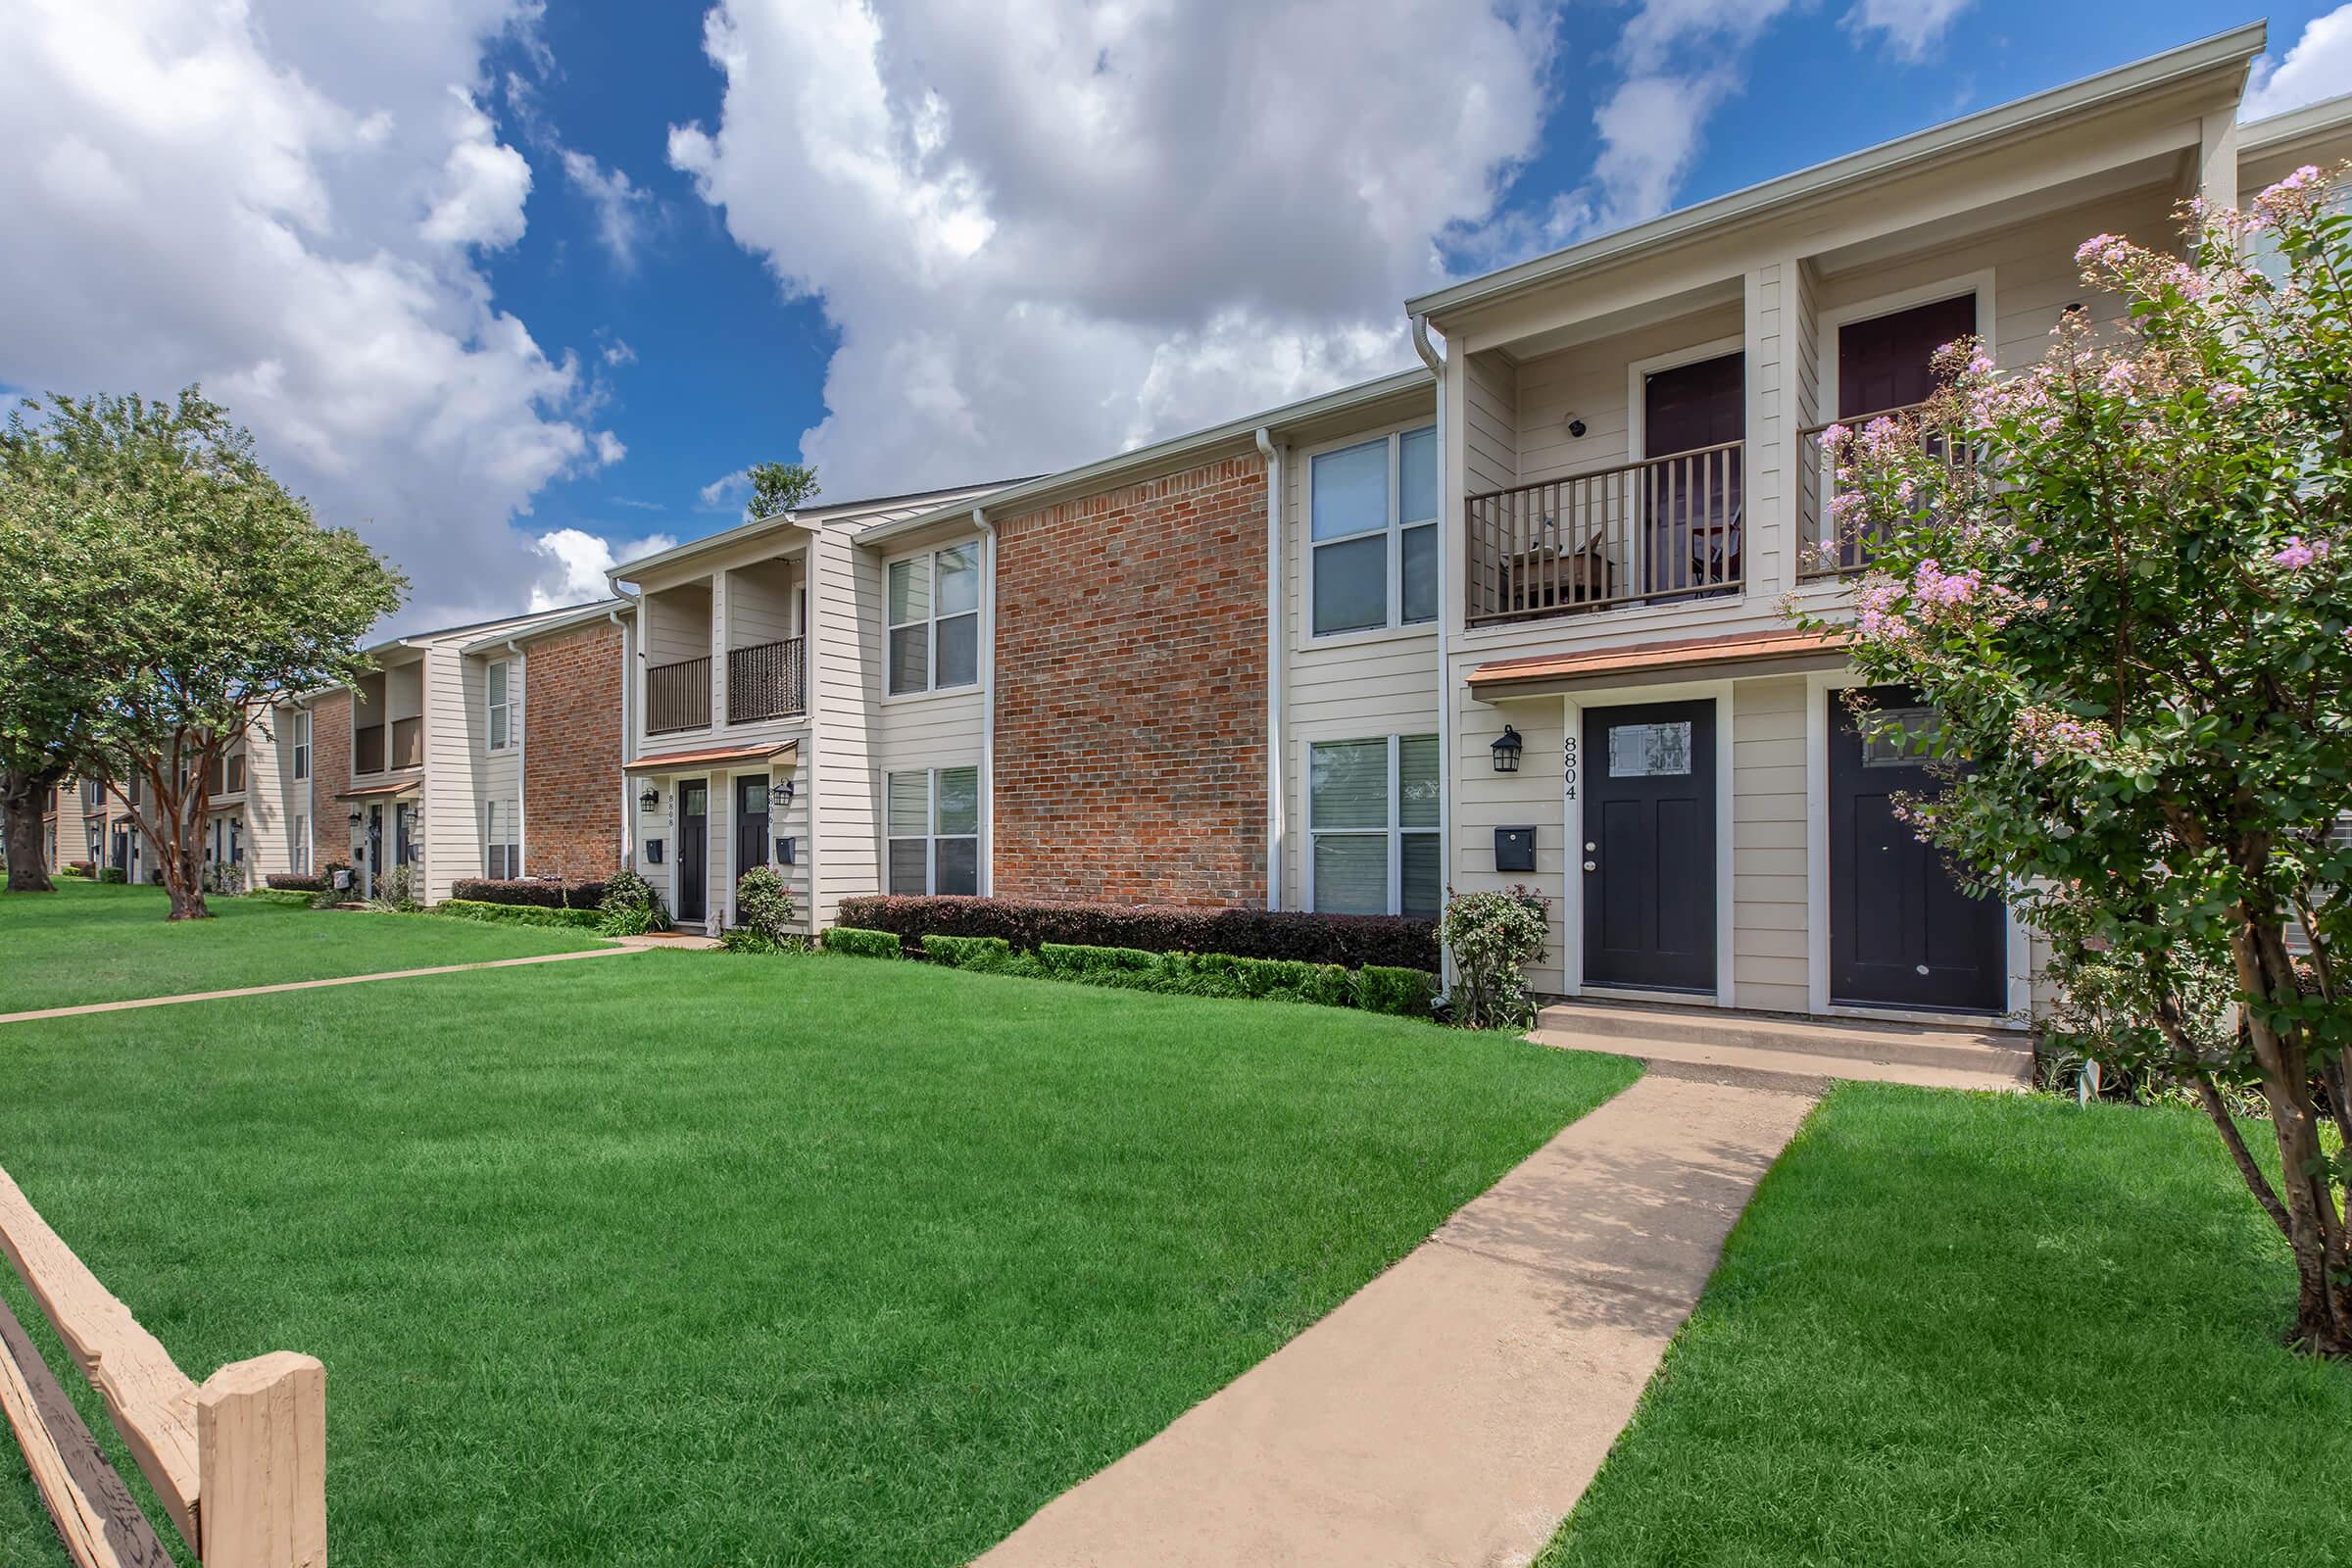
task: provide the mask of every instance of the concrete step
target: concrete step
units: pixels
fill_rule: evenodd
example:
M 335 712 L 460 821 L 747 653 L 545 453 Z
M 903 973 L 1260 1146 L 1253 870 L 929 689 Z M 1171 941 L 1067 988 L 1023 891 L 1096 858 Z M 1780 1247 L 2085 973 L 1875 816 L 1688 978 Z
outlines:
M 1858 1077 L 1951 1084 L 2031 1083 L 2034 1061 L 2032 1037 L 2016 1031 L 1798 1018 L 1697 1007 L 1572 1002 L 1544 1007 L 1538 1019 L 1539 1039 L 1669 1060 L 1834 1077 Z

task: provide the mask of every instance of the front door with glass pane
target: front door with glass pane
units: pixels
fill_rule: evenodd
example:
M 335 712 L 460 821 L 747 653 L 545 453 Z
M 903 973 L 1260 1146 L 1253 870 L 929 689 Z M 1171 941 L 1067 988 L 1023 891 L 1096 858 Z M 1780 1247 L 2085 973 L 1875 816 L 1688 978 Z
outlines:
M 675 917 L 681 922 L 704 922 L 708 916 L 709 794 L 707 781 L 693 780 L 677 785 L 679 822 L 676 863 Z
M 768 863 L 769 805 L 769 782 L 763 775 L 736 779 L 736 838 L 734 870 L 738 880 L 747 870 Z
M 1700 701 L 1591 709 L 1585 715 L 1586 777 L 1582 852 L 1585 985 L 1711 994 L 1717 989 L 1717 864 L 1715 704 Z

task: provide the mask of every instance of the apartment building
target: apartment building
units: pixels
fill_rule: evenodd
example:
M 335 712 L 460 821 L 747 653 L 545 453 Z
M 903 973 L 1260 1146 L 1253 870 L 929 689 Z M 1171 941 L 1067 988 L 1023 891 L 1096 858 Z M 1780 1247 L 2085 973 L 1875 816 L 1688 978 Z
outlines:
M 929 499 L 839 530 L 781 522 L 642 563 L 649 667 L 639 673 L 639 780 L 637 851 L 684 890 L 686 917 L 720 922 L 735 868 L 795 843 L 804 904 L 821 924 L 848 892 L 968 893 L 1434 914 L 1446 891 L 1525 884 L 1552 901 L 1553 940 L 1534 978 L 1544 991 L 1803 1013 L 1984 1020 L 2024 1015 L 2034 1000 L 2034 936 L 2000 903 L 1972 900 L 1892 811 L 1891 797 L 1936 784 L 1914 761 L 1864 742 L 1839 697 L 1855 680 L 1834 638 L 1793 630 L 1787 607 L 1841 613 L 1859 560 L 1817 560 L 1831 481 L 1820 431 L 1922 400 L 1936 346 L 1974 333 L 2005 368 L 2036 358 L 2066 312 L 2112 323 L 2121 306 L 2079 282 L 2074 249 L 2099 231 L 2177 248 L 2176 202 L 2231 203 L 2298 164 L 2352 154 L 2352 106 L 2339 102 L 2242 127 L 2236 120 L 2260 26 L 2230 32 L 1439 290 L 1406 306 L 1426 367 L 1032 481 Z M 813 574 L 821 586 L 805 663 L 840 673 L 803 712 L 733 725 L 722 665 L 772 634 L 730 609 L 737 572 L 753 605 L 786 604 Z M 772 538 L 808 564 L 757 564 Z

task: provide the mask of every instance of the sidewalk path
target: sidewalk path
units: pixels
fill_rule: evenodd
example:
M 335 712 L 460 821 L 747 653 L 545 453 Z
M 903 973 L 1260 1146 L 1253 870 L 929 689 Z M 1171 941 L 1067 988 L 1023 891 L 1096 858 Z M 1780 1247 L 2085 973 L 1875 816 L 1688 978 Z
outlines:
M 1731 1081 L 1654 1071 L 1568 1127 L 1417 1249 L 1306 1332 L 1135 1450 L 1047 1506 L 979 1562 L 989 1568 L 1152 1563 L 1157 1568 L 1524 1564 L 1541 1549 L 1591 1480 L 1712 1270 L 1729 1228 L 1811 1105 L 1818 1080 L 1744 1074 Z
M 0 1024 L 5 1024 L 286 992 L 469 971 L 612 956 L 644 949 L 626 943 L 616 946 L 564 953 L 318 979 L 141 999 L 132 999 L 6 1013 L 0 1013 Z

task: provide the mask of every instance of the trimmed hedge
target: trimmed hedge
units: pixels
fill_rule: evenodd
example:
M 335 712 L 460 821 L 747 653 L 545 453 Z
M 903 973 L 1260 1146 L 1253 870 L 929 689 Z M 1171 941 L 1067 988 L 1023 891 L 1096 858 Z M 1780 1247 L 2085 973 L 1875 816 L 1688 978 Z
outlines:
M 1158 954 L 1177 952 L 1342 965 L 1351 969 L 1374 965 L 1436 971 L 1440 961 L 1434 922 L 1417 917 L 1061 903 L 1023 900 L 954 897 L 928 898 L 875 896 L 842 901 L 841 920 L 860 928 L 892 932 L 908 941 L 925 941 L 933 935 L 1002 938 L 1015 949 L 1034 952 L 1048 944 L 1131 949 Z
M 902 943 L 897 933 L 845 926 L 835 926 L 823 931 L 820 944 L 825 952 L 867 957 L 894 958 L 902 957 Z
M 603 915 L 595 908 L 555 908 L 514 904 L 503 904 L 452 898 L 434 905 L 429 912 L 485 922 L 594 930 L 599 928 Z
M 451 897 L 459 901 L 505 906 L 594 910 L 602 904 L 607 886 L 601 881 L 568 883 L 538 879 L 466 879 L 454 883 Z
M 268 888 L 274 891 L 304 893 L 317 893 L 324 890 L 328 884 L 324 876 L 316 874 L 270 873 L 265 879 Z
M 249 890 L 237 896 L 247 901 L 292 907 L 310 907 L 314 896 L 300 891 L 270 888 Z
M 100 882 L 106 884 L 123 885 L 127 883 L 127 875 L 123 868 L 112 865 L 99 867 L 96 879 Z
M 95 870 L 94 862 L 87 860 L 73 860 L 66 862 L 64 874 L 74 875 L 85 878 L 92 878 Z
M 1429 1020 L 1438 984 L 1435 973 L 1401 967 L 1371 965 L 1352 972 L 1339 965 L 1216 954 L 1167 953 L 1089 945 L 1044 944 L 1034 953 L 1018 951 L 1004 938 L 935 935 L 923 939 L 922 955 L 938 965 L 973 971 L 1075 982 L 1113 988 L 1241 1000 L 1276 1000 L 1344 1007 Z

